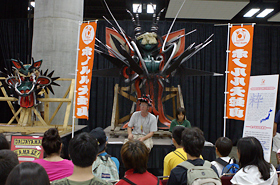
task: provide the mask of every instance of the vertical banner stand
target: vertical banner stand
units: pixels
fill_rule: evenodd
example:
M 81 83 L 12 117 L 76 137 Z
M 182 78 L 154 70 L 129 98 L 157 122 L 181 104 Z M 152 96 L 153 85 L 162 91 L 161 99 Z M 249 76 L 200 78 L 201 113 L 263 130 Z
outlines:
M 96 24 L 98 20 L 93 20 L 95 21 L 83 21 L 85 22 L 79 21 L 79 27 L 77 43 L 77 51 L 76 62 L 75 79 L 75 86 L 74 95 L 74 99 L 73 103 L 74 103 L 73 107 L 73 111 L 72 128 L 72 138 L 74 137 L 75 123 L 75 113 L 76 105 L 75 107 L 76 101 L 76 96 L 77 90 L 76 92 L 77 85 L 77 81 L 78 65 L 79 56 L 80 38 L 81 26 L 83 23 L 87 23 L 89 24 L 91 22 L 96 22 Z M 94 56 L 93 59 L 91 60 L 94 60 Z M 90 87 L 89 90 L 90 92 Z M 91 68 L 90 70 L 92 70 Z
M 229 39 L 230 35 L 230 30 L 232 26 L 232 24 L 228 23 L 228 30 L 227 43 L 227 47 L 226 54 L 227 52 L 226 60 L 226 64 L 225 79 L 225 89 L 224 93 L 225 97 L 224 102 L 224 122 L 223 137 L 226 137 L 226 122 L 227 118 L 226 116 L 227 96 L 228 92 L 227 91 L 227 80 L 229 71 L 228 70 L 228 60 L 230 52 L 229 50 L 230 38 Z
M 76 60 L 75 75 L 75 87 L 74 94 L 73 109 L 72 125 L 72 138 L 74 137 L 75 123 L 75 107 L 76 109 L 75 105 L 76 101 L 75 103 L 76 99 L 76 91 L 77 93 L 76 88 L 77 78 L 77 74 L 78 68 L 77 70 L 78 65 L 79 45 L 80 30 L 82 23 L 82 21 L 79 21 L 79 28 L 77 40 L 77 51 Z

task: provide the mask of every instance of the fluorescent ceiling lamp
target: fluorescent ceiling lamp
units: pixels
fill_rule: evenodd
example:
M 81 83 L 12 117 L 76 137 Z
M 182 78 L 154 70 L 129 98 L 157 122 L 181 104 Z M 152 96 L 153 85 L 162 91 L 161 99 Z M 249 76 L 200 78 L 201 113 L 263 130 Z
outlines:
M 133 13 L 142 13 L 142 4 L 133 4 Z M 137 12 L 137 10 L 138 10 L 138 11 Z
M 264 10 L 259 14 L 256 16 L 259 18 L 264 18 L 265 17 L 275 9 L 266 9 Z
M 261 9 L 258 8 L 253 8 L 247 12 L 243 17 L 251 17 Z
M 155 13 L 156 8 L 156 4 L 147 4 L 147 13 Z
M 32 7 L 35 7 L 35 3 L 36 2 L 32 1 L 30 3 Z

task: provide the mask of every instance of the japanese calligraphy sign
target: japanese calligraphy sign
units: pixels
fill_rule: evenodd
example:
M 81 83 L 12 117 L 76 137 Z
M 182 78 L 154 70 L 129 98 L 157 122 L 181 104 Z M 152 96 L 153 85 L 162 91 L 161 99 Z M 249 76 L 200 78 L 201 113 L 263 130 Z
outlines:
M 248 88 L 250 78 L 251 64 L 252 53 L 253 35 L 254 27 L 251 25 L 244 26 L 232 26 L 230 33 L 230 43 L 229 50 L 230 50 L 228 58 L 229 58 L 228 69 L 227 92 L 228 92 L 227 97 L 227 117 L 230 119 L 244 120 L 245 116 L 246 105 Z
M 38 159 L 42 159 L 43 157 L 44 151 L 42 146 L 42 138 L 44 137 L 38 136 L 18 136 L 12 135 L 11 138 L 11 150 L 15 152 L 18 156 L 18 159 L 20 163 L 23 162 L 28 162 Z
M 245 117 L 243 133 L 243 137 L 252 136 L 256 137 L 260 142 L 263 148 L 265 161 L 266 160 L 270 163 L 271 148 L 273 133 L 274 118 L 276 105 L 277 94 L 279 75 L 266 75 L 262 76 L 252 76 L 250 79 L 247 102 Z
M 93 63 L 94 55 L 95 35 L 97 26 L 97 22 L 87 22 L 82 24 L 80 28 L 79 43 L 78 61 L 77 68 L 76 83 L 75 116 L 77 118 L 88 119 L 88 112 L 90 93 L 91 82 Z

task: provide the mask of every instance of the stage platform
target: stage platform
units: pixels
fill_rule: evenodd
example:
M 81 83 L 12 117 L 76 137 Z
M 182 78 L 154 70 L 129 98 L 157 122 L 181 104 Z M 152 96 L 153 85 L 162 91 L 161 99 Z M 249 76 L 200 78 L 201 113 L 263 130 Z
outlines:
M 175 150 L 175 146 L 171 144 L 171 138 L 167 137 L 153 137 L 153 141 L 154 145 L 151 151 L 149 156 L 148 167 L 148 171 L 157 176 L 162 176 L 163 174 L 163 161 L 165 156 L 170 152 Z M 108 135 L 108 140 L 107 153 L 114 157 L 118 158 L 120 162 L 120 177 L 121 179 L 124 175 L 125 171 L 126 170 L 121 160 L 121 158 L 120 151 L 124 141 L 125 137 L 121 136 L 117 138 L 114 138 L 110 136 L 110 127 L 107 127 L 105 130 L 107 137 Z M 206 142 L 202 153 L 203 158 L 207 160 L 212 161 L 216 159 L 216 155 L 215 148 L 213 144 L 209 142 Z

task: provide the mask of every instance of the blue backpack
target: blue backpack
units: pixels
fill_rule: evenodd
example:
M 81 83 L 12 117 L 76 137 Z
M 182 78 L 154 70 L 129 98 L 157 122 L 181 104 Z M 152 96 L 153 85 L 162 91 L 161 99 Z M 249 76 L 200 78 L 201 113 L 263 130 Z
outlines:
M 216 159 L 217 162 L 224 166 L 223 171 L 222 169 L 222 173 L 221 175 L 230 173 L 233 174 L 237 173 L 237 172 L 239 169 L 239 165 L 237 164 L 235 159 L 233 158 L 230 159 L 229 162 L 227 162 L 225 161 L 220 158 Z M 233 163 L 230 162 L 232 161 Z

